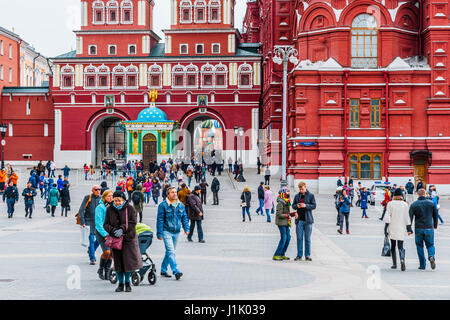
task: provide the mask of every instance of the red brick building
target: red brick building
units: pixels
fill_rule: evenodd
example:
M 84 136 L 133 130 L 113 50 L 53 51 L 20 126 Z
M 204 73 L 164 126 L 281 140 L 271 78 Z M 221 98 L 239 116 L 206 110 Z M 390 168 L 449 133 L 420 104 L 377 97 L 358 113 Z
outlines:
M 298 50 L 300 63 L 290 72 L 289 81 L 288 138 L 288 174 L 290 181 L 307 180 L 311 188 L 325 193 L 334 190 L 337 177 L 353 177 L 366 185 L 375 180 L 387 180 L 404 185 L 408 178 L 421 179 L 428 184 L 436 184 L 440 192 L 450 192 L 450 131 L 449 62 L 450 16 L 449 3 L 435 0 L 413 1 L 374 1 L 370 0 L 352 1 L 337 0 L 329 1 L 311 1 L 290 1 L 290 16 L 295 17 L 287 40 Z M 264 128 L 274 128 L 279 122 L 279 105 L 280 93 L 273 92 L 274 102 L 265 102 L 270 98 L 264 97 Z M 261 32 L 264 62 L 270 66 L 272 41 L 264 39 L 265 33 L 261 25 Z M 269 1 L 258 1 L 264 14 L 270 10 Z M 273 1 L 276 17 L 284 1 Z M 264 82 L 264 92 L 271 92 L 273 82 Z M 277 17 L 274 25 L 282 25 Z M 269 74 L 275 69 L 269 67 Z

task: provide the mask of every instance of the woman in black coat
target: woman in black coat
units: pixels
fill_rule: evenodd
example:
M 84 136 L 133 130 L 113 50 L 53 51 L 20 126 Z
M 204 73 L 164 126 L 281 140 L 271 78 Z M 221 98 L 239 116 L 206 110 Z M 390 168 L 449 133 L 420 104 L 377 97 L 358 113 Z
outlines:
M 71 202 L 69 188 L 68 184 L 64 184 L 63 187 L 63 189 L 61 191 L 61 206 L 62 210 L 61 212 L 61 216 L 63 216 L 65 211 L 65 217 L 67 217 L 67 213 L 70 209 L 70 200 Z
M 250 210 L 251 198 L 251 194 L 250 190 L 248 186 L 245 186 L 241 195 L 241 203 L 243 219 L 243 222 L 245 222 L 245 213 L 247 213 L 249 220 L 250 221 L 251 221 Z
M 155 178 L 152 183 L 152 197 L 156 205 L 158 205 L 158 199 L 160 195 L 161 185 L 157 179 Z
M 131 292 L 130 279 L 131 281 L 131 273 L 136 270 L 142 268 L 142 261 L 138 245 L 138 240 L 136 232 L 137 216 L 133 206 L 127 202 L 125 194 L 121 191 L 116 191 L 113 196 L 114 200 L 113 205 L 109 206 L 106 212 L 104 226 L 105 231 L 112 237 L 119 238 L 123 235 L 123 241 L 122 250 L 112 249 L 114 262 L 114 271 L 115 269 L 119 281 L 119 285 L 115 292 L 123 292 L 125 287 L 126 292 Z

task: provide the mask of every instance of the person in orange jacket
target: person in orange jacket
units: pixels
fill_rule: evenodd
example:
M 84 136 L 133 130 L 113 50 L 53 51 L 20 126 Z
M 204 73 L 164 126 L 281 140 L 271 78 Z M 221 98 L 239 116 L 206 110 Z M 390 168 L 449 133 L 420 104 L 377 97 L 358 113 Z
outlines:
M 134 179 L 132 177 L 128 177 L 126 183 L 126 187 L 128 195 L 128 199 L 130 200 L 131 198 L 131 194 L 134 190 Z
M 2 192 L 4 191 L 7 178 L 7 170 L 5 169 L 1 170 L 0 171 L 0 193 L 4 193 Z
M 16 173 L 17 172 L 13 172 L 9 178 L 9 181 L 12 181 L 14 186 L 17 186 L 18 176 Z
M 391 194 L 388 188 L 385 189 L 384 201 L 381 202 L 381 206 L 382 204 L 384 208 L 383 211 L 381 218 L 379 218 L 379 220 L 383 220 L 386 212 L 387 206 L 387 205 L 391 200 Z

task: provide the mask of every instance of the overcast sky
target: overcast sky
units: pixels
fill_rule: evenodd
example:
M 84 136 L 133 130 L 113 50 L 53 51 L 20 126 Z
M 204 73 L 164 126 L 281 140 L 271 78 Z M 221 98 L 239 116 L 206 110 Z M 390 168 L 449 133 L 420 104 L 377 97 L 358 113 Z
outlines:
M 48 57 L 53 57 L 70 51 L 75 49 L 75 37 L 73 30 L 79 29 L 80 21 L 80 0 L 16 0 L 12 1 L 0 0 L 0 26 L 9 30 L 14 28 L 14 32 L 21 36 L 22 39 L 34 46 L 37 51 Z M 164 40 L 162 29 L 168 29 L 170 26 L 170 2 L 167 0 L 155 0 L 154 23 L 154 31 Z M 240 31 L 245 13 L 245 6 L 246 0 L 236 0 L 235 16 L 236 26 Z

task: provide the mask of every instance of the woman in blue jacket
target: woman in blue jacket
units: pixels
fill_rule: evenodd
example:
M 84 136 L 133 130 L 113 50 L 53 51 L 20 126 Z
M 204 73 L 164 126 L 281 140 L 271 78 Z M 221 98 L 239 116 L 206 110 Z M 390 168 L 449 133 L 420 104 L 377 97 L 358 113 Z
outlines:
M 342 193 L 339 197 L 339 209 L 340 217 L 339 224 L 340 228 L 337 231 L 338 233 L 343 234 L 343 226 L 344 220 L 345 218 L 346 228 L 346 233 L 349 234 L 349 222 L 350 206 L 351 202 L 347 195 L 347 190 L 343 188 Z
M 95 235 L 98 242 L 102 249 L 103 253 L 101 257 L 100 263 L 98 271 L 99 278 L 103 280 L 109 280 L 112 261 L 113 257 L 110 248 L 105 244 L 108 233 L 104 228 L 105 217 L 107 209 L 113 201 L 113 192 L 110 190 L 105 190 L 102 195 L 102 199 L 99 203 L 95 210 Z
M 368 192 L 365 186 L 360 190 L 360 204 L 362 211 L 362 218 L 368 218 L 366 211 L 368 208 L 368 197 L 370 194 L 369 190 Z

